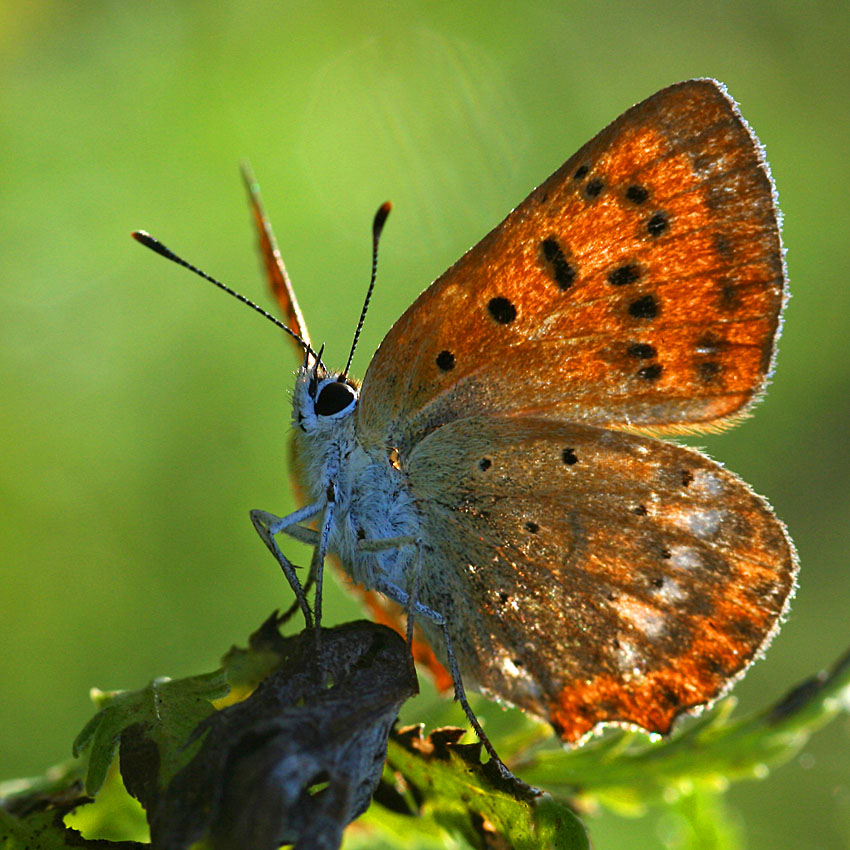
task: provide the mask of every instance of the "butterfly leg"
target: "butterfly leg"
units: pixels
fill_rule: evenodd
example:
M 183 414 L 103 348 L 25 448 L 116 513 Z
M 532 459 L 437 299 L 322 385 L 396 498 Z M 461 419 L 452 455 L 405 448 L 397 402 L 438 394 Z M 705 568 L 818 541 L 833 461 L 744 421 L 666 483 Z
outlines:
M 363 541 L 362 549 L 369 551 L 379 551 L 383 549 L 398 548 L 403 545 L 416 545 L 418 552 L 417 567 L 411 594 L 394 584 L 379 577 L 375 582 L 374 589 L 394 600 L 408 610 L 408 642 L 410 643 L 414 614 L 425 617 L 442 629 L 448 663 L 455 690 L 455 695 L 474 731 L 504 778 L 522 784 L 507 767 L 499 756 L 468 702 L 447 624 L 442 614 L 415 599 L 422 557 L 422 546 L 419 540 L 408 538 L 394 538 L 389 540 Z
M 422 560 L 422 547 L 421 542 L 417 542 L 417 558 L 415 564 L 415 568 L 411 569 L 412 574 L 408 578 L 409 600 L 408 599 L 406 630 L 406 639 L 409 647 L 411 647 L 411 662 L 413 659 L 412 651 L 413 641 L 413 635 L 415 619 L 413 611 L 418 603 L 419 583 L 421 574 Z
M 314 608 L 317 643 L 319 639 L 322 614 L 322 598 L 324 563 L 327 552 L 328 544 L 333 521 L 335 501 L 328 501 L 325 505 L 317 542 L 313 550 L 313 556 L 311 562 L 310 574 L 315 576 L 316 587 Z
M 421 548 L 421 541 L 416 537 L 408 535 L 398 537 L 359 541 L 358 547 L 359 551 L 374 553 L 402 548 L 408 546 L 416 546 L 418 554 L 415 567 L 408 581 L 409 592 L 408 601 L 405 607 L 407 618 L 406 639 L 409 647 L 412 647 L 414 619 L 410 609 L 418 602 L 418 586 L 422 559 Z
M 308 628 L 313 626 L 313 616 L 307 601 L 306 591 L 296 574 L 294 566 L 281 551 L 273 536 L 282 531 L 295 538 L 310 543 L 318 543 L 316 532 L 296 524 L 310 519 L 318 514 L 324 506 L 324 502 L 317 502 L 295 511 L 282 518 L 262 510 L 253 510 L 250 514 L 252 522 L 257 532 L 280 565 L 296 597 L 296 603 L 303 613 Z

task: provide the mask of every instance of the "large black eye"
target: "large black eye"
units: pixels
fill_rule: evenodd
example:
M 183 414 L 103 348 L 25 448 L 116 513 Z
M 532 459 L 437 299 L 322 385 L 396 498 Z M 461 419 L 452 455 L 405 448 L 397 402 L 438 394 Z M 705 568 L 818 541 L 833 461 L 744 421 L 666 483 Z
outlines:
M 355 400 L 355 394 L 352 388 L 343 382 L 332 381 L 322 388 L 316 400 L 314 408 L 317 415 L 330 416 L 343 410 Z

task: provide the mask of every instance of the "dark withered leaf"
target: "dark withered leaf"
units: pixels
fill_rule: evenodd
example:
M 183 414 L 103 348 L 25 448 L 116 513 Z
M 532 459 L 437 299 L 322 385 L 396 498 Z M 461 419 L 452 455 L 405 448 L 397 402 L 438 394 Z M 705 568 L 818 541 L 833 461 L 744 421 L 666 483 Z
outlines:
M 313 631 L 280 640 L 281 665 L 263 681 L 252 696 L 209 717 L 195 731 L 205 739 L 194 759 L 174 777 L 151 815 L 152 844 L 160 850 L 180 850 L 207 835 L 219 850 L 271 850 L 286 842 L 303 849 L 334 850 L 340 845 L 343 828 L 367 808 L 385 762 L 388 734 L 402 703 L 418 690 L 406 643 L 395 631 L 363 620 L 322 631 L 319 655 Z

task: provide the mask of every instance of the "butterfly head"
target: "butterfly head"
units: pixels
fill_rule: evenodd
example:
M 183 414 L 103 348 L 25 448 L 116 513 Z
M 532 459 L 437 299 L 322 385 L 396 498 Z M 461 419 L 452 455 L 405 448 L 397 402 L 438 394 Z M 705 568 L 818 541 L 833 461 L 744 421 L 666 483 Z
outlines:
M 359 396 L 359 387 L 343 373 L 329 372 L 321 361 L 321 351 L 317 358 L 307 356 L 304 363 L 297 373 L 293 403 L 293 419 L 295 426 L 308 433 L 334 428 L 339 421 L 347 418 L 354 412 Z
M 332 431 L 338 427 L 337 423 L 348 418 L 355 410 L 359 396 L 359 386 L 348 375 L 361 330 L 364 322 L 376 280 L 378 243 L 392 204 L 386 201 L 378 210 L 373 220 L 372 235 L 372 269 L 370 282 L 355 332 L 345 369 L 338 373 L 332 373 L 327 370 L 322 361 L 324 346 L 316 353 L 305 343 L 305 360 L 298 373 L 293 401 L 293 418 L 295 426 L 307 433 Z

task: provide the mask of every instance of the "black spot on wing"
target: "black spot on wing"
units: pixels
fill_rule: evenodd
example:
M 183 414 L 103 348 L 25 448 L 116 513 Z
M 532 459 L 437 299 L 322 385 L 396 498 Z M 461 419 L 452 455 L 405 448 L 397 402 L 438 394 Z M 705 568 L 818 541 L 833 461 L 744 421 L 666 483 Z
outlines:
M 659 379 L 662 373 L 663 369 L 662 365 L 658 363 L 654 363 L 641 368 L 637 372 L 638 377 L 648 382 L 653 382 Z
M 697 369 L 697 373 L 700 381 L 704 383 L 710 383 L 715 380 L 721 371 L 721 364 L 716 361 L 703 361 L 698 364 Z
M 441 371 L 447 372 L 452 370 L 455 365 L 455 358 L 453 354 L 447 350 L 443 350 L 438 355 L 436 359 L 436 364 Z
M 578 458 L 575 452 L 574 448 L 565 448 L 562 452 L 561 456 L 563 464 L 571 466 L 578 462 Z
M 650 236 L 657 237 L 669 229 L 669 218 L 665 212 L 659 211 L 652 215 L 647 222 L 646 227 Z
M 641 273 L 640 268 L 637 264 L 631 263 L 619 267 L 610 272 L 607 279 L 610 284 L 614 286 L 622 286 L 631 284 L 637 282 L 640 278 Z
M 601 178 L 595 177 L 588 181 L 585 187 L 585 193 L 588 198 L 595 198 L 600 195 L 604 188 L 604 183 Z
M 490 315 L 497 323 L 508 325 L 515 320 L 517 313 L 516 307 L 506 298 L 500 296 L 490 299 L 487 308 Z
M 652 345 L 644 343 L 631 343 L 627 349 L 627 354 L 631 357 L 642 360 L 649 359 L 654 359 L 657 355 L 657 350 Z
M 632 317 L 640 319 L 653 319 L 658 315 L 659 309 L 658 303 L 654 295 L 650 294 L 646 294 L 636 299 L 629 304 L 628 311 Z
M 568 261 L 562 248 L 555 236 L 551 236 L 541 242 L 540 251 L 542 263 L 546 272 L 561 290 L 566 290 L 574 283 L 576 276 L 576 270 Z

